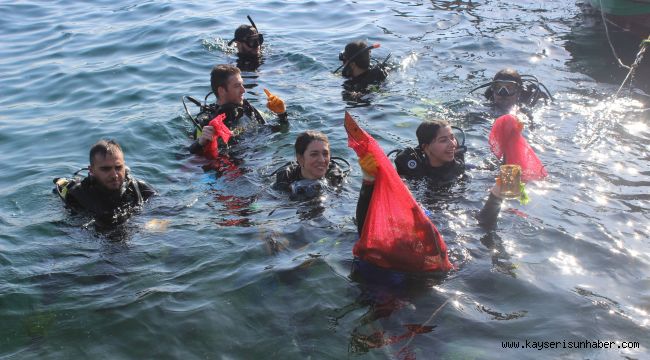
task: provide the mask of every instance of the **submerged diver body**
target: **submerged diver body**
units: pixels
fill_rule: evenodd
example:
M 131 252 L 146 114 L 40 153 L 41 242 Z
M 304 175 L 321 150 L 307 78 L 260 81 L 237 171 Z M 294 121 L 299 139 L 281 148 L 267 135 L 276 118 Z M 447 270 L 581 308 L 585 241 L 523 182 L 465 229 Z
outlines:
M 55 188 L 68 207 L 76 211 L 90 213 L 98 221 L 105 224 L 112 224 L 121 222 L 126 219 L 133 209 L 140 207 L 148 198 L 155 194 L 154 189 L 145 182 L 131 176 L 125 164 L 122 150 L 118 143 L 112 140 L 101 140 L 91 147 L 89 156 L 90 164 L 88 168 L 90 174 L 83 179 L 55 179 L 56 188 Z
M 387 78 L 388 74 L 385 67 L 386 61 L 371 67 L 371 59 L 370 54 L 372 49 L 378 47 L 378 44 L 369 46 L 365 41 L 356 41 L 347 44 L 343 52 L 339 53 L 339 60 L 343 63 L 335 72 L 342 68 L 342 75 L 347 79 L 343 85 L 344 89 L 349 92 L 365 92 L 370 85 L 377 85 Z
M 289 164 L 276 172 L 276 180 L 273 185 L 273 189 L 291 192 L 293 197 L 313 197 L 319 194 L 324 187 L 337 187 L 342 184 L 347 173 L 331 158 L 329 142 L 327 136 L 321 132 L 311 131 L 307 131 L 302 133 L 297 137 L 294 145 L 296 157 L 296 161 Z
M 260 112 L 244 98 L 245 90 L 240 70 L 236 66 L 222 64 L 214 67 L 211 73 L 211 88 L 217 99 L 216 103 L 208 105 L 201 105 L 202 110 L 196 118 L 191 117 L 197 130 L 195 134 L 196 139 L 189 148 L 191 154 L 202 154 L 206 145 L 215 139 L 217 129 L 209 125 L 212 120 L 222 114 L 226 114 L 223 123 L 233 134 L 235 138 L 260 125 L 268 127 L 273 131 L 279 131 L 289 126 L 284 102 L 278 97 L 265 90 L 268 97 L 267 107 L 278 116 L 278 124 L 268 124 Z
M 244 24 L 239 26 L 235 31 L 233 39 L 228 42 L 229 47 L 234 43 L 237 49 L 238 60 L 237 61 L 237 67 L 243 71 L 255 71 L 262 62 L 262 50 L 261 50 L 264 39 L 263 35 L 258 29 L 249 15 L 247 17 L 251 25 Z

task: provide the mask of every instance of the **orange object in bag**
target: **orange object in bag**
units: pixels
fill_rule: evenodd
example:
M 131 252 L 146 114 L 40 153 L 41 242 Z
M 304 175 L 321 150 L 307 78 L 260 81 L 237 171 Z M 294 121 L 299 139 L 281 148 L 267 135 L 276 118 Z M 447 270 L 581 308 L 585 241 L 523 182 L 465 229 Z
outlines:
M 375 158 L 378 166 L 374 187 L 368 210 L 360 237 L 353 249 L 353 254 L 357 257 L 380 267 L 401 271 L 415 272 L 447 271 L 454 268 L 448 258 L 446 245 L 440 233 L 416 201 L 375 139 L 357 125 L 347 111 L 345 117 L 345 127 L 348 134 L 348 146 L 354 150 L 360 158 L 369 153 Z

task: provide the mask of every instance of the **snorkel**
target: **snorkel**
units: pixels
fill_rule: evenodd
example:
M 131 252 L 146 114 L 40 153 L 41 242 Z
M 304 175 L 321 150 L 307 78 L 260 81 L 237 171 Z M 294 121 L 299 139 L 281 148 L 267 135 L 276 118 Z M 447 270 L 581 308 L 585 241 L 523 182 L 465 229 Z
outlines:
M 370 50 L 379 48 L 381 46 L 378 42 L 374 44 L 370 45 L 358 51 L 354 54 L 348 58 L 344 58 L 344 54 L 343 52 L 339 54 L 339 58 L 342 62 L 345 59 L 345 62 L 341 65 L 335 70 L 334 69 L 333 74 L 336 74 L 339 70 L 343 68 L 345 73 L 345 68 L 359 56 L 365 52 L 370 51 Z
M 250 52 L 255 52 L 259 53 L 264 40 L 263 36 L 250 16 L 246 15 L 251 25 L 242 24 L 235 30 L 234 38 L 227 43 L 229 47 L 235 42 L 237 43 L 238 55 L 254 55 Z M 241 45 L 245 45 L 244 49 Z
M 259 43 L 259 47 L 260 46 L 262 45 L 264 40 L 263 37 L 263 33 L 262 35 L 254 22 L 250 16 L 251 15 L 247 15 L 247 19 L 248 19 L 252 27 L 256 30 Z
M 257 29 L 256 25 L 250 16 L 251 15 L 247 15 L 247 18 L 251 24 L 253 28 L 259 32 L 258 27 Z

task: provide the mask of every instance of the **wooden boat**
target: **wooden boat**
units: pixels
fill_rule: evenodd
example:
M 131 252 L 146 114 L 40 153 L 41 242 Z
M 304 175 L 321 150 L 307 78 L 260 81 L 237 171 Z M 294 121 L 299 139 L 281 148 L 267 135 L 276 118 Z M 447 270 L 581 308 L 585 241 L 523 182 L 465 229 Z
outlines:
M 647 38 L 650 34 L 650 0 L 587 0 L 594 9 L 602 11 L 606 18 L 610 22 L 625 30 L 633 32 L 642 38 Z

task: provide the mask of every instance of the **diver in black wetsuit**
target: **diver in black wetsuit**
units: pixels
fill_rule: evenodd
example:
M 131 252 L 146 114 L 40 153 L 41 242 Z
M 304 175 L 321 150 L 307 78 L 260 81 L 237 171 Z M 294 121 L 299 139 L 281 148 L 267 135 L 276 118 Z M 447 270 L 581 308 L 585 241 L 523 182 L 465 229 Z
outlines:
M 289 126 L 284 102 L 278 97 L 269 93 L 267 107 L 278 116 L 278 124 L 267 124 L 261 113 L 250 104 L 244 97 L 245 90 L 239 69 L 235 66 L 222 64 L 214 67 L 211 73 L 211 87 L 218 100 L 215 104 L 201 106 L 202 110 L 196 120 L 192 118 L 197 129 L 196 140 L 189 148 L 191 154 L 202 154 L 204 146 L 212 140 L 215 130 L 209 123 L 216 116 L 225 113 L 226 117 L 224 124 L 237 136 L 259 125 L 268 125 L 272 131 L 279 131 Z
M 311 131 L 302 132 L 296 139 L 295 145 L 296 161 L 289 164 L 281 170 L 276 171 L 276 180 L 272 187 L 277 190 L 288 191 L 295 197 L 313 197 L 319 194 L 324 186 L 337 187 L 341 185 L 347 172 L 341 169 L 339 165 L 331 159 L 329 143 L 327 136 L 321 132 Z
M 264 41 L 263 34 L 259 32 L 259 31 L 249 15 L 247 17 L 252 25 L 240 25 L 236 30 L 234 34 L 234 38 L 228 42 L 229 46 L 235 43 L 238 57 L 237 66 L 241 71 L 255 71 L 262 63 L 261 58 L 262 54 L 261 47 Z
M 438 185 L 445 185 L 453 182 L 463 175 L 465 168 L 464 149 L 459 150 L 458 143 L 448 122 L 441 120 L 422 122 L 416 130 L 416 135 L 419 145 L 415 148 L 409 147 L 398 152 L 394 161 L 399 175 L 408 178 L 426 178 Z
M 65 179 L 61 178 L 55 179 L 56 190 L 69 207 L 76 211 L 87 212 L 93 215 L 97 221 L 103 224 L 112 224 L 121 222 L 126 219 L 133 209 L 140 207 L 146 200 L 155 194 L 154 189 L 146 183 L 131 176 L 125 166 L 123 153 L 119 144 L 112 140 L 101 140 L 90 148 L 90 157 L 89 175 L 82 180 L 78 179 Z
M 514 114 L 520 111 L 532 119 L 531 110 L 540 100 L 546 101 L 554 99 L 549 91 L 535 76 L 529 75 L 520 75 L 516 70 L 509 68 L 505 68 L 496 73 L 492 81 L 481 85 L 470 91 L 470 93 L 483 88 L 487 88 L 484 93 L 485 97 L 494 108 L 497 117 L 506 114 Z
M 374 45 L 368 46 L 366 42 L 362 41 L 356 41 L 347 44 L 344 51 L 339 54 L 339 60 L 343 62 L 342 67 L 342 75 L 347 79 L 342 86 L 349 92 L 365 92 L 369 85 L 373 85 L 378 84 L 385 80 L 388 74 L 385 68 L 385 62 L 372 67 L 370 65 L 370 53 Z

